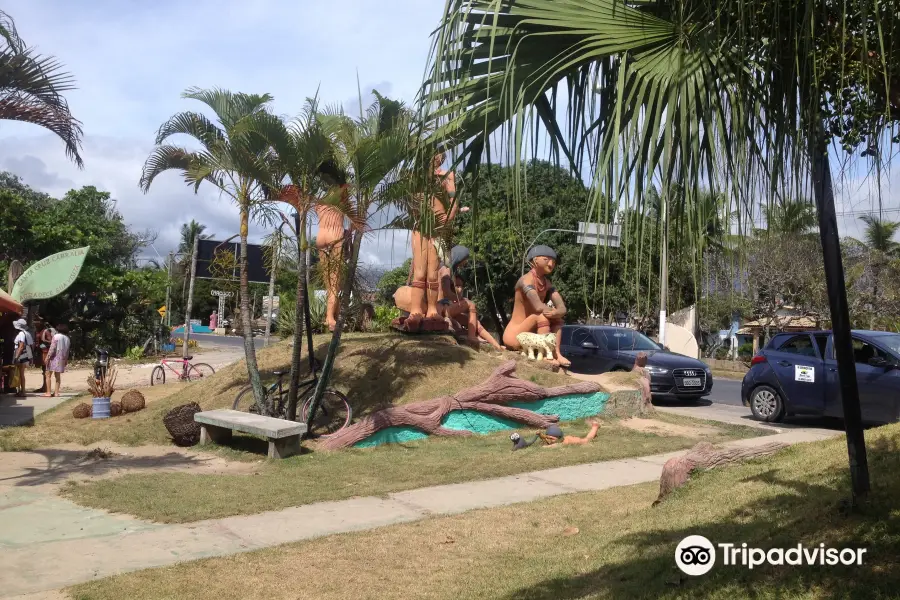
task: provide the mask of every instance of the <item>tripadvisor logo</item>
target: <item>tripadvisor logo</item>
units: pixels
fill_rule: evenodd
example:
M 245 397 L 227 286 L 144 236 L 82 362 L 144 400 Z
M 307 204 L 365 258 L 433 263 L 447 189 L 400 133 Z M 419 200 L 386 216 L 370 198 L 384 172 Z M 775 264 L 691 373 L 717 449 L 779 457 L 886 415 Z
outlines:
M 692 535 L 683 539 L 675 549 L 675 561 L 680 570 L 688 575 L 695 576 L 706 574 L 715 566 L 718 556 L 724 566 L 753 568 L 761 565 L 790 566 L 810 566 L 863 565 L 863 556 L 868 549 L 854 548 L 827 548 L 823 542 L 817 546 L 807 547 L 801 544 L 788 548 L 777 548 L 765 549 L 749 547 L 747 543 L 719 543 L 715 545 L 704 536 Z

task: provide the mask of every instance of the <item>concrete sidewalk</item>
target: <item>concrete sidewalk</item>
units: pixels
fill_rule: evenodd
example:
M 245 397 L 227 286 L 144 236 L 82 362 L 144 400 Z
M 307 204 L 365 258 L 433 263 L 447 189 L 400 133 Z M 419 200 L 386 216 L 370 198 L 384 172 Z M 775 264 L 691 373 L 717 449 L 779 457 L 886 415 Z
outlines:
M 16 487 L 0 486 L 0 598 L 51 590 L 120 573 L 173 564 L 196 559 L 233 554 L 329 535 L 364 530 L 478 509 L 532 501 L 565 494 L 657 481 L 666 460 L 684 453 L 679 452 L 558 468 L 481 481 L 424 488 L 375 497 L 366 497 L 312 504 L 278 511 L 177 525 L 160 525 L 78 506 L 57 496 L 26 491 Z M 837 431 L 799 430 L 730 442 L 723 445 L 746 447 L 778 441 L 790 444 L 824 439 L 841 434 Z

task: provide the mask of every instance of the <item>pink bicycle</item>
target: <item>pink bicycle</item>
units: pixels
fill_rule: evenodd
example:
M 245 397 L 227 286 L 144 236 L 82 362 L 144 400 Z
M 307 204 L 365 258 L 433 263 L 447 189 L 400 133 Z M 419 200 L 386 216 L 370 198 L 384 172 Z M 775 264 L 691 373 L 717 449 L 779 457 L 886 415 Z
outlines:
M 166 368 L 174 373 L 178 381 L 198 381 L 215 373 L 214 369 L 209 364 L 203 363 L 191 363 L 192 355 L 187 357 L 174 359 L 165 358 L 161 359 L 161 364 L 155 367 L 151 374 L 151 385 L 165 384 L 166 376 Z M 177 369 L 171 365 L 180 365 L 180 369 Z

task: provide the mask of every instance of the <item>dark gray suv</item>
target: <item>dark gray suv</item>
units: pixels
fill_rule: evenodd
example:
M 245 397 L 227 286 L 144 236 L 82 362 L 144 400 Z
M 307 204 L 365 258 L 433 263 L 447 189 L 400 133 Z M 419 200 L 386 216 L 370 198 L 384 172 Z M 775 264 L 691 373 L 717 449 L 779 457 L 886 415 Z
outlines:
M 565 325 L 562 330 L 561 345 L 562 354 L 572 362 L 571 372 L 587 374 L 600 374 L 612 371 L 628 371 L 633 368 L 638 352 L 645 352 L 648 356 L 647 368 L 651 376 L 651 389 L 654 399 L 694 400 L 709 395 L 713 385 L 713 379 L 708 366 L 702 361 L 667 351 L 638 331 L 626 328 L 607 326 Z

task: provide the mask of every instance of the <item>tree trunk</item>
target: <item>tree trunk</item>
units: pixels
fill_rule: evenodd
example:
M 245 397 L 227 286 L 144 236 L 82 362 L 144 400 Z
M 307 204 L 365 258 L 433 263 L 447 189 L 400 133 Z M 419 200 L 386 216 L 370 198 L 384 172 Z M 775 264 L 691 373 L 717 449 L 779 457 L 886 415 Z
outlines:
M 327 352 L 320 377 L 316 387 L 311 408 L 307 417 L 307 426 L 311 427 L 312 423 L 330 379 L 344 326 L 350 305 L 350 294 L 355 277 L 358 259 L 363 236 L 362 232 L 356 232 L 353 237 L 351 252 L 345 279 L 341 288 L 341 299 L 340 310 L 332 337 Z
M 298 212 L 298 217 L 295 221 L 298 235 L 298 275 L 296 297 L 295 320 L 295 328 L 292 351 L 291 366 L 286 418 L 293 421 L 297 419 L 298 392 L 299 388 L 306 303 L 307 286 L 305 286 L 308 268 L 305 249 L 308 242 L 306 235 L 306 217 L 304 213 L 301 219 Z
M 847 443 L 853 498 L 855 500 L 864 498 L 870 490 L 870 483 L 866 448 L 861 416 L 861 409 L 852 339 L 846 288 L 837 223 L 826 136 L 823 124 L 820 120 L 813 124 L 815 135 L 810 136 L 809 151 L 812 168 L 812 181 L 817 209 L 825 275 L 831 316 L 834 354 L 836 358 Z
M 708 442 L 700 442 L 684 455 L 670 459 L 665 463 L 660 479 L 660 489 L 658 497 L 653 503 L 654 506 L 658 504 L 670 493 L 687 482 L 691 474 L 696 470 L 706 470 L 752 458 L 770 455 L 788 446 L 779 442 L 771 442 L 757 447 L 725 449 L 718 449 Z
M 239 264 L 240 278 L 240 307 L 242 327 L 242 331 L 248 374 L 257 407 L 261 412 L 260 414 L 270 414 L 266 402 L 266 394 L 260 378 L 253 337 L 250 308 L 247 253 L 248 245 L 247 241 L 248 235 L 249 207 L 242 203 L 240 207 L 240 234 L 241 252 Z
M 347 448 L 388 427 L 401 426 L 414 427 L 430 435 L 449 436 L 466 436 L 473 435 L 471 431 L 448 429 L 442 426 L 443 417 L 454 410 L 472 410 L 521 423 L 529 427 L 544 428 L 559 421 L 558 415 L 545 415 L 523 408 L 506 406 L 510 402 L 526 402 L 576 394 L 590 394 L 600 391 L 600 385 L 594 382 L 578 382 L 563 386 L 547 388 L 515 376 L 516 361 L 510 360 L 500 365 L 488 379 L 480 384 L 451 395 L 385 409 L 364 417 L 358 422 L 324 438 L 319 448 L 330 450 Z

